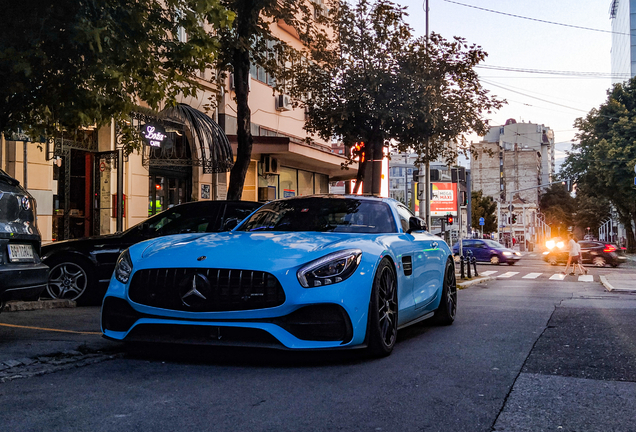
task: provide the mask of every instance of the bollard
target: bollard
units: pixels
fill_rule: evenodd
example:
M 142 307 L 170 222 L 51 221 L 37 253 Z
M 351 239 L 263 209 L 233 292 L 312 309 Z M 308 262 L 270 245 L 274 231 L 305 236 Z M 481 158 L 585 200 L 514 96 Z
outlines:
M 465 257 L 467 266 L 467 278 L 472 278 L 471 274 L 471 270 L 470 263 L 472 255 L 471 251 L 469 249 L 467 256 Z
M 472 259 L 472 263 L 474 268 L 474 276 L 477 277 L 478 275 L 476 264 L 477 262 L 475 257 L 473 255 Z
M 463 256 L 459 256 L 460 266 L 460 278 L 463 279 L 465 278 L 465 267 L 464 258 Z

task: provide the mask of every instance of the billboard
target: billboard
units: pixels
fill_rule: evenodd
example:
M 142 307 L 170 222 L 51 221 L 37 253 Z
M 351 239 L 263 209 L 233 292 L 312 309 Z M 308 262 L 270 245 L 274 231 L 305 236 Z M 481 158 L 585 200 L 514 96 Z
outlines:
M 457 183 L 437 183 L 431 183 L 432 194 L 431 192 L 431 201 L 430 216 L 445 216 L 449 214 L 457 217 Z M 419 211 L 420 200 L 416 200 L 416 212 Z M 422 203 L 424 202 L 424 198 L 418 193 L 418 198 L 420 198 Z

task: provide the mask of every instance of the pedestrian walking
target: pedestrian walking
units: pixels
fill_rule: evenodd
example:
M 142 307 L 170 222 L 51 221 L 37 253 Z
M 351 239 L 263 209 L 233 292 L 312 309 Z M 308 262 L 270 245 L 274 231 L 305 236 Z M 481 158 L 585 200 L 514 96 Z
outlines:
M 568 259 L 564 273 L 567 274 L 569 266 L 572 265 L 572 270 L 569 275 L 574 275 L 577 267 L 579 271 L 579 274 L 588 273 L 587 269 L 584 268 L 581 263 L 581 249 L 575 236 L 571 232 L 569 235 L 570 241 L 569 239 L 568 248 L 569 252 Z

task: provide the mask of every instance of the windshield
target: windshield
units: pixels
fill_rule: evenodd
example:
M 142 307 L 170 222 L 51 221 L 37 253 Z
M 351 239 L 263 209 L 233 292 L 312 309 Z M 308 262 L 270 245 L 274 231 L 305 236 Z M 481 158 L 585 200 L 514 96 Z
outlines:
M 380 233 L 392 233 L 397 232 L 397 227 L 389 207 L 386 203 L 366 200 L 334 198 L 321 198 L 314 197 L 279 201 L 268 203 L 256 212 L 236 229 L 240 231 L 293 231 L 300 232 L 307 231 L 330 232 Z

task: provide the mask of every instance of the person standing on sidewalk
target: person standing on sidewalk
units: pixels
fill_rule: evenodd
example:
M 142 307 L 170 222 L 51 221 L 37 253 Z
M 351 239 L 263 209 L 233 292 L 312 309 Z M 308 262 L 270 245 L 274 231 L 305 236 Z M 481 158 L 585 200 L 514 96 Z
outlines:
M 581 250 L 580 246 L 577 241 L 576 237 L 571 233 L 569 235 L 570 240 L 568 244 L 569 246 L 569 252 L 568 261 L 565 269 L 564 274 L 567 274 L 570 264 L 572 264 L 572 270 L 570 275 L 574 275 L 577 267 L 581 276 L 583 273 L 587 274 L 587 270 L 582 265 L 580 261 Z

